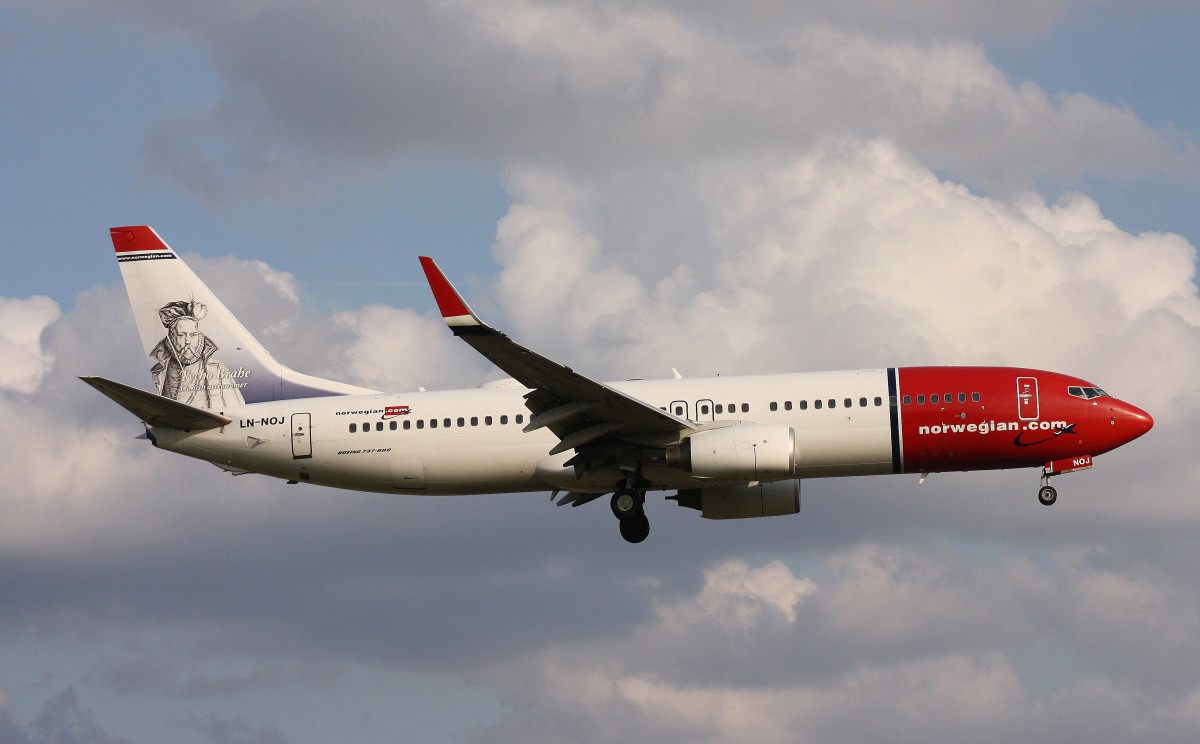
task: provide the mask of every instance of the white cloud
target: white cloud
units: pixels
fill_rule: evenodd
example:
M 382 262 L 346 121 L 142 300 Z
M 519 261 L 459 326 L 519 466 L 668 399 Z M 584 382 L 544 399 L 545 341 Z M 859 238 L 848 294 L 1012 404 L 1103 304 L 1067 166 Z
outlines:
M 685 626 L 704 618 L 715 618 L 728 624 L 734 632 L 742 630 L 752 631 L 757 626 L 769 623 L 772 616 L 789 624 L 796 623 L 796 606 L 817 591 L 817 585 L 811 579 L 797 579 L 782 561 L 775 560 L 759 568 L 752 568 L 743 560 L 732 560 L 705 573 L 704 585 L 699 595 L 690 603 L 663 606 L 658 609 L 659 619 L 665 623 Z
M 706 363 L 765 358 L 778 368 L 926 361 L 999 361 L 1091 367 L 1101 372 L 1114 365 L 1109 353 L 1114 336 L 1134 343 L 1132 328 L 1165 311 L 1183 333 L 1194 333 L 1200 314 L 1193 278 L 1195 249 L 1177 235 L 1126 234 L 1102 216 L 1093 201 L 1075 193 L 1052 205 L 1028 193 L 1010 201 L 977 196 L 958 184 L 940 179 L 884 140 L 826 142 L 790 159 L 709 159 L 686 169 L 687 176 L 663 183 L 654 201 L 626 202 L 620 193 L 642 173 L 635 170 L 593 185 L 546 175 L 513 177 L 515 204 L 501 223 L 495 254 L 502 267 L 498 293 L 521 337 L 560 339 L 586 355 L 613 318 L 624 321 L 620 343 L 605 343 L 606 353 Z M 653 248 L 624 240 L 625 224 L 667 237 Z M 705 221 L 686 244 L 671 242 L 699 212 Z M 546 198 L 564 180 L 566 192 L 588 197 Z M 606 204 L 604 217 L 594 216 L 591 204 Z M 610 366 L 644 372 L 625 362 Z
M 829 575 L 818 583 L 774 562 L 754 569 L 738 558 L 710 566 L 697 593 L 662 603 L 654 618 L 631 636 L 549 649 L 521 664 L 521 673 L 494 679 L 515 711 L 505 722 L 476 732 L 476 739 L 521 737 L 530 741 L 644 739 L 711 742 L 760 741 L 765 742 L 871 740 L 908 741 L 974 740 L 991 741 L 1072 739 L 1101 730 L 1100 740 L 1152 737 L 1167 741 L 1185 741 L 1194 718 L 1194 675 L 1155 697 L 1121 679 L 1123 658 L 1106 664 L 1107 676 L 1087 676 L 1087 660 L 1055 689 L 1038 693 L 1022 665 L 1038 666 L 1032 658 L 1015 663 L 1006 650 L 1033 632 L 1043 653 L 1070 654 L 1083 650 L 1070 620 L 1085 622 L 1091 614 L 1128 612 L 1131 622 L 1150 619 L 1141 601 L 1129 606 L 1127 591 L 1101 592 L 1083 607 L 1067 589 L 1079 580 L 1106 583 L 1108 573 L 1064 556 L 1063 566 L 1038 569 L 1019 559 L 992 567 L 951 550 L 932 554 L 925 546 L 889 547 L 865 545 L 824 559 Z M 950 641 L 917 645 L 880 630 L 908 611 L 919 606 L 925 635 Z M 785 627 L 772 613 L 747 613 L 746 597 L 802 598 L 803 610 Z M 758 685 L 723 666 L 725 644 L 760 664 Z M 1029 626 L 1031 610 L 1034 615 L 1065 613 L 1068 623 Z M 1177 639 L 1145 634 L 1158 653 L 1177 647 Z M 850 646 L 840 665 L 831 668 L 826 657 Z M 953 601 L 926 601 L 950 593 Z M 758 653 L 760 640 L 774 653 Z M 965 633 L 962 625 L 988 628 Z
M 430 389 L 449 389 L 475 386 L 484 380 L 492 366 L 479 356 L 451 337 L 441 317 L 423 316 L 409 309 L 400 309 L 371 304 L 356 311 L 343 311 L 333 318 L 340 332 L 346 335 L 348 342 L 340 353 L 344 355 L 347 370 L 356 383 L 375 389 L 389 391 L 414 391 L 419 387 Z M 491 378 L 502 378 L 504 374 L 492 373 Z
M 0 390 L 28 393 L 36 390 L 54 360 L 44 352 L 40 341 L 43 330 L 60 317 L 60 309 L 55 301 L 43 296 L 35 296 L 25 299 L 0 297 L 0 357 L 5 361 L 0 367 Z
M 890 138 L 931 166 L 996 190 L 1032 186 L 1040 179 L 1072 184 L 1093 173 L 1116 181 L 1152 176 L 1195 180 L 1200 152 L 1185 135 L 1150 129 L 1133 112 L 1075 91 L 1054 92 L 1007 78 L 972 38 L 1038 36 L 1076 4 L 1017 1 L 1002 4 L 927 2 L 896 7 L 876 3 L 758 4 L 732 11 L 712 4 L 596 2 L 558 4 L 532 0 L 392 3 L 354 2 L 333 7 L 269 0 L 249 10 L 224 4 L 126 2 L 127 12 L 193 42 L 210 56 L 224 87 L 218 100 L 198 100 L 186 111 L 165 112 L 146 138 L 147 169 L 218 208 L 250 199 L 305 201 L 324 190 L 384 172 L 399 159 L 430 154 L 475 162 L 568 165 L 577 172 L 602 174 L 614 166 L 686 164 L 695 154 L 785 153 L 843 133 Z
M 979 0 L 956 2 L 945 0 L 920 0 L 899 5 L 868 0 L 818 0 L 801 4 L 764 1 L 746 3 L 737 9 L 718 1 L 661 0 L 653 4 L 701 17 L 743 33 L 774 38 L 790 34 L 796 27 L 813 23 L 836 24 L 891 33 L 902 33 L 923 36 L 968 35 L 976 38 L 1003 39 L 1038 37 L 1068 16 L 1069 11 L 1091 3 L 1063 1 L 1005 0 L 998 2 Z

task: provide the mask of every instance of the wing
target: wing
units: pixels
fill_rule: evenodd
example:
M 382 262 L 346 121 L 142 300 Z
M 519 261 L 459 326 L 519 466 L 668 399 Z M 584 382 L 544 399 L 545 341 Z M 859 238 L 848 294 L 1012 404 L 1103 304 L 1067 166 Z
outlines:
M 530 390 L 526 397 L 526 406 L 534 414 L 526 432 L 548 427 L 560 440 L 548 454 L 557 454 L 574 448 L 577 454 L 565 463 L 583 469 L 605 458 L 620 460 L 623 451 L 646 446 L 660 446 L 678 441 L 681 433 L 696 428 L 692 422 L 589 378 L 516 343 L 506 335 L 484 323 L 468 306 L 430 257 L 420 257 L 421 262 L 441 314 L 452 331 L 499 368 Z
M 230 418 L 185 404 L 163 396 L 99 377 L 80 377 L 82 381 L 88 384 L 151 426 L 191 431 L 197 431 L 219 428 L 233 422 Z

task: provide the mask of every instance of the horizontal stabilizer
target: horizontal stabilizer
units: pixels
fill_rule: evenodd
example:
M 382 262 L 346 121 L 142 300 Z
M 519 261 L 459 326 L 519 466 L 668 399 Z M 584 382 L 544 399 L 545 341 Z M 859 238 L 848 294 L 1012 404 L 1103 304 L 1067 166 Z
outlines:
M 222 427 L 232 422 L 230 418 L 185 404 L 160 395 L 99 377 L 80 377 L 82 381 L 88 384 L 151 426 L 189 431 L 206 430 Z

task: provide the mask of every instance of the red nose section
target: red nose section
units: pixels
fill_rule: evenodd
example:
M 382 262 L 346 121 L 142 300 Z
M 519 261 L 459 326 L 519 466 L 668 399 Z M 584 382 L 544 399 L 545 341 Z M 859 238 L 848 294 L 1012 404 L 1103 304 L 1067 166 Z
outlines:
M 1147 412 L 1131 404 L 1115 399 L 1111 399 L 1106 402 L 1109 421 L 1107 435 L 1108 449 L 1118 447 L 1146 434 L 1153 426 L 1153 419 Z

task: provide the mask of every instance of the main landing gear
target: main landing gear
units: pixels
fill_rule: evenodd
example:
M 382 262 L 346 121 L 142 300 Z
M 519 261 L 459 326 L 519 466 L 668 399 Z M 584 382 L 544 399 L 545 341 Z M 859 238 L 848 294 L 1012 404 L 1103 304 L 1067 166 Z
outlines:
M 621 536 L 629 543 L 640 543 L 646 539 L 650 530 L 649 522 L 644 512 L 645 490 L 637 487 L 632 478 L 621 482 L 611 499 L 611 508 L 619 523 Z

